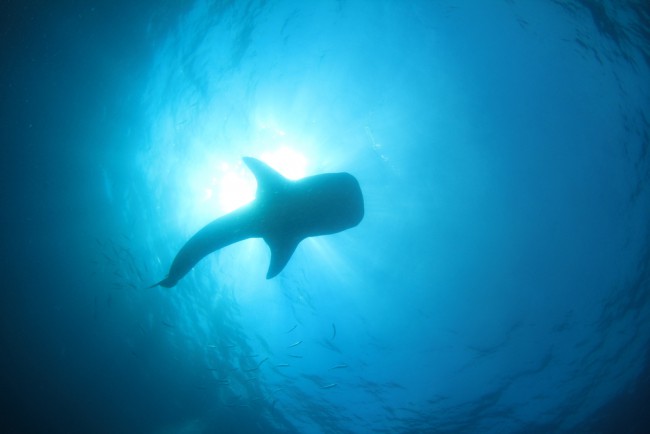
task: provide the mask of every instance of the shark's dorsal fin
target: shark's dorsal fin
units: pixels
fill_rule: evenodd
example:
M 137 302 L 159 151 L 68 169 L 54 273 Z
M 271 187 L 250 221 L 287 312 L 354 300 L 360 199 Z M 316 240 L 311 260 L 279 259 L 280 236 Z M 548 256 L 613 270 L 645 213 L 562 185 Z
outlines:
M 288 180 L 278 172 L 265 163 L 257 159 L 250 157 L 244 157 L 243 160 L 245 163 L 253 173 L 257 181 L 257 190 L 256 197 L 263 200 L 263 199 L 282 191 L 286 186 Z
M 301 240 L 296 241 L 292 239 L 271 238 L 265 237 L 264 239 L 271 251 L 271 258 L 269 267 L 266 278 L 270 279 L 274 277 L 282 271 L 290 259 L 300 241 Z

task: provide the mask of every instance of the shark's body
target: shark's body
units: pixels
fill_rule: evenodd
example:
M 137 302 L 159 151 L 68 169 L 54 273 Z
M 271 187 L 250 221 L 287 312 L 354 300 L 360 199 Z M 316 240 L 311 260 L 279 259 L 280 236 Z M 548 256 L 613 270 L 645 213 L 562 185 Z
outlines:
M 295 181 L 289 180 L 264 163 L 254 158 L 244 157 L 244 161 L 256 177 L 258 186 L 255 201 L 215 220 L 201 229 L 184 245 L 176 256 L 165 279 L 153 286 L 173 287 L 205 256 L 228 245 L 250 238 L 263 238 L 271 250 L 271 260 L 266 279 L 274 277 L 285 267 L 300 241 L 309 237 L 336 233 L 355 226 L 362 220 L 364 213 L 363 197 L 357 180 L 349 173 L 329 173 L 308 177 Z

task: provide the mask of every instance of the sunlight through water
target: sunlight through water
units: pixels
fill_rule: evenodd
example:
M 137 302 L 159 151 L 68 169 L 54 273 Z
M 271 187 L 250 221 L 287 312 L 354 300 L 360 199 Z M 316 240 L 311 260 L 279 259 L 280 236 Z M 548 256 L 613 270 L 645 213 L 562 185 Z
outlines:
M 262 239 L 245 240 L 208 255 L 171 291 L 163 292 L 170 306 L 164 313 L 184 325 L 183 351 L 198 353 L 207 392 L 221 410 L 248 408 L 272 427 L 300 432 L 533 432 L 541 426 L 562 433 L 584 421 L 641 372 L 645 341 L 614 339 L 607 330 L 620 330 L 624 323 L 642 336 L 650 329 L 646 305 L 626 319 L 617 291 L 634 291 L 629 282 L 643 281 L 648 201 L 642 110 L 637 110 L 649 88 L 637 80 L 624 59 L 635 58 L 639 68 L 648 70 L 640 53 L 620 55 L 621 45 L 590 47 L 604 37 L 590 15 L 568 15 L 558 3 L 521 2 L 464 2 L 457 8 L 442 2 L 357 2 L 266 2 L 215 4 L 199 0 L 157 52 L 146 94 L 151 123 L 150 140 L 138 159 L 152 202 L 150 238 L 160 277 L 188 238 L 207 224 L 255 199 L 256 181 L 241 157 L 258 157 L 290 180 L 328 172 L 349 172 L 359 180 L 367 209 L 362 223 L 347 232 L 302 241 L 279 276 L 265 280 L 271 252 Z M 599 48 L 607 51 L 611 64 L 593 55 Z M 214 317 L 221 330 L 210 329 Z

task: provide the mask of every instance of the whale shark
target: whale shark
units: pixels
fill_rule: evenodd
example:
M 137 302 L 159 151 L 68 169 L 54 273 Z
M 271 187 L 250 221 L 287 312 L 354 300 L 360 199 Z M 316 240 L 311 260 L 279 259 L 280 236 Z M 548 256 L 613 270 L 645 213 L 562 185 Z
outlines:
M 218 218 L 202 228 L 185 243 L 175 257 L 166 277 L 152 286 L 173 287 L 200 261 L 209 254 L 234 243 L 251 238 L 263 238 L 272 253 L 266 278 L 270 279 L 278 275 L 286 266 L 300 242 L 306 238 L 337 233 L 358 225 L 364 217 L 364 202 L 360 186 L 356 178 L 347 172 L 318 174 L 297 180 L 289 180 L 264 162 L 251 157 L 244 157 L 243 160 L 257 180 L 256 197 L 252 202 Z

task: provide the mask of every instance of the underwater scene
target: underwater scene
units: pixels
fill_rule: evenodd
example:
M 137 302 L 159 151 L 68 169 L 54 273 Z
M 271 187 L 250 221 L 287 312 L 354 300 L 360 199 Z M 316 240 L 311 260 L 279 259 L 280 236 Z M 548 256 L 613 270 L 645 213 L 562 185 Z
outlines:
M 0 6 L 0 138 L 0 345 L 0 433 L 144 433 L 148 434 L 273 433 L 648 433 L 650 428 L 650 7 L 645 0 L 290 0 L 64 1 L 6 0 Z

